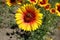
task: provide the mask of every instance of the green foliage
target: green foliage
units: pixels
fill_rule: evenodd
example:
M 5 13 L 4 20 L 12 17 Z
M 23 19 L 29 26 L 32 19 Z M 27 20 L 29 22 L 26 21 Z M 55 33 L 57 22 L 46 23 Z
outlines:
M 0 15 L 0 24 L 2 21 L 2 17 Z

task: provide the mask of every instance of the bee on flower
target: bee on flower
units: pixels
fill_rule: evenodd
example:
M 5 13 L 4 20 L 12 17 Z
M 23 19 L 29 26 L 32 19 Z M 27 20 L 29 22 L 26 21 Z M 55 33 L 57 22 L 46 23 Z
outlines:
M 16 12 L 15 16 L 16 20 L 16 22 L 19 28 L 25 31 L 33 31 L 39 28 L 39 26 L 40 28 L 42 24 L 43 14 L 39 12 L 41 11 L 39 10 L 32 4 L 27 4 L 23 6 L 22 6 L 19 8 L 18 9 Z

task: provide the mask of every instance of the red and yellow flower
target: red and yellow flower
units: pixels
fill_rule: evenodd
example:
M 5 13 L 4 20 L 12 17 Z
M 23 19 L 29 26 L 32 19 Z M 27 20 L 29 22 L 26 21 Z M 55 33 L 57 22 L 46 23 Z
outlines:
M 51 6 L 52 5 L 48 3 L 46 6 L 43 7 L 47 10 L 50 10 Z
M 24 0 L 17 0 L 17 4 L 21 4 L 23 1 Z
M 10 6 L 18 4 L 21 4 L 22 0 L 6 0 L 6 4 Z
M 30 3 L 35 4 L 39 1 L 37 0 L 28 0 Z
M 51 8 L 50 11 L 53 15 L 56 11 L 56 9 L 55 8 Z
M 33 31 L 39 28 L 40 26 L 41 28 L 42 22 L 43 14 L 39 12 L 40 11 L 36 8 L 35 7 L 33 4 L 27 4 L 23 6 L 22 6 L 19 8 L 18 9 L 15 15 L 16 20 L 16 24 L 17 23 L 19 28 L 25 31 Z
M 57 15 L 60 16 L 60 3 L 56 3 L 55 7 L 56 9 Z
M 48 0 L 38 0 L 38 5 L 42 7 L 46 6 L 48 2 Z

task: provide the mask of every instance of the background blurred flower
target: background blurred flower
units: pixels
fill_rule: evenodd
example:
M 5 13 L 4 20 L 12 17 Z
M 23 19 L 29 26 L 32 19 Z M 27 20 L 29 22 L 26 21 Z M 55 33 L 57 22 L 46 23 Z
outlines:
M 57 15 L 60 16 L 60 3 L 56 3 L 55 7 L 56 9 Z
M 16 0 L 6 0 L 6 4 L 8 4 L 10 6 L 16 4 Z
M 53 15 L 56 11 L 55 8 L 51 8 L 50 11 Z
M 24 1 L 22 0 L 17 0 L 17 3 L 20 4 Z
M 49 0 L 39 0 L 38 3 L 38 5 L 42 7 L 47 5 L 48 1 Z
M 21 4 L 22 2 L 22 0 L 6 0 L 6 4 L 8 4 L 10 6 L 18 4 Z
M 34 8 L 36 7 L 31 4 L 27 4 L 19 8 L 18 9 L 15 15 L 16 21 L 17 25 L 18 23 L 19 28 L 20 28 L 25 31 L 33 31 L 37 29 L 37 28 L 41 26 L 39 25 L 42 25 L 42 22 L 43 14 L 39 13 L 39 10 L 36 8 Z
M 47 10 L 50 10 L 51 6 L 52 5 L 48 3 L 46 6 L 43 7 Z
M 55 8 L 51 8 L 50 11 L 53 15 L 56 11 L 56 9 Z
M 35 4 L 39 1 L 37 0 L 28 0 L 30 3 Z

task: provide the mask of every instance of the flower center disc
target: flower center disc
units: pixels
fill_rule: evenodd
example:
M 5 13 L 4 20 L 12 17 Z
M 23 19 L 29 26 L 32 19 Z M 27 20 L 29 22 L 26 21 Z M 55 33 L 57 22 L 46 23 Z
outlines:
M 45 9 L 49 9 L 50 7 L 50 5 L 46 5 L 45 8 Z
M 35 0 L 31 0 L 33 2 L 37 2 Z
M 16 3 L 16 0 L 10 0 L 10 3 L 14 3 L 12 4 Z
M 22 0 L 16 0 L 21 3 L 22 3 Z
M 27 23 L 31 22 L 35 20 L 35 14 L 30 13 L 26 13 L 28 14 L 25 14 L 24 18 L 24 22 L 28 22 Z
M 39 3 L 43 5 L 46 4 L 46 0 L 42 0 L 44 1 L 41 2 Z
M 57 5 L 57 9 L 60 13 L 60 4 L 58 7 Z
M 52 12 L 55 12 L 54 8 L 53 10 L 52 8 Z

